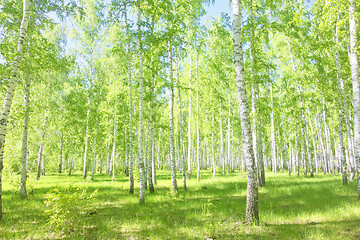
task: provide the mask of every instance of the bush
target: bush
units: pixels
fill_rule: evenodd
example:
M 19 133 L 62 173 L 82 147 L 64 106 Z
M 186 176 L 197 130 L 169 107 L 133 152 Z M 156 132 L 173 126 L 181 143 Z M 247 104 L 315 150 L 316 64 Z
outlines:
M 80 215 L 84 213 L 88 205 L 93 199 L 98 190 L 96 189 L 93 193 L 86 197 L 87 188 L 81 187 L 75 188 L 71 186 L 67 189 L 61 190 L 57 188 L 50 190 L 46 195 L 46 199 L 44 203 L 48 208 L 46 212 L 49 218 L 48 223 L 53 230 L 58 231 L 62 230 L 66 234 L 70 234 L 74 232 L 79 220 Z

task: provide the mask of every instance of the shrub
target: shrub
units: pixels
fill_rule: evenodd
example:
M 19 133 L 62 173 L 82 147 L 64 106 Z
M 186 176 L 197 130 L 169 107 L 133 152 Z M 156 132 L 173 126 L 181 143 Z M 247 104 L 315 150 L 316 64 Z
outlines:
M 45 204 L 48 208 L 46 212 L 49 218 L 48 223 L 53 230 L 58 231 L 62 230 L 66 234 L 70 234 L 74 232 L 75 228 L 78 224 L 79 218 L 85 211 L 89 202 L 93 200 L 94 197 L 98 190 L 96 190 L 88 196 L 86 196 L 87 188 L 83 187 L 73 187 L 71 186 L 67 189 L 61 189 L 55 188 L 49 191 L 46 195 Z

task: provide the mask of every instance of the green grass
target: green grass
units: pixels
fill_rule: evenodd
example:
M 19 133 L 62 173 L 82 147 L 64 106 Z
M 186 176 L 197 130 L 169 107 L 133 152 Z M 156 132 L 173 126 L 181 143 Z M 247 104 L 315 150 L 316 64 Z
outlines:
M 158 181 L 155 194 L 146 194 L 146 205 L 138 205 L 138 183 L 133 196 L 128 193 L 128 179 L 122 175 L 117 177 L 114 183 L 108 175 L 96 175 L 95 181 L 83 180 L 79 173 L 70 176 L 66 174 L 44 176 L 37 182 L 31 174 L 29 191 L 34 191 L 27 200 L 20 200 L 16 185 L 6 180 L 3 187 L 3 197 L 4 217 L 0 224 L 0 239 L 7 239 L 195 239 L 213 238 L 218 239 L 360 239 L 360 202 L 357 197 L 356 181 L 342 187 L 340 175 L 319 175 L 312 178 L 305 176 L 290 176 L 280 173 L 276 175 L 267 172 L 266 187 L 259 189 L 260 226 L 244 226 L 245 212 L 246 180 L 243 173 L 234 173 L 223 176 L 219 174 L 213 181 L 210 171 L 202 171 L 200 184 L 196 182 L 196 176 L 188 182 L 188 191 L 183 191 L 181 177 L 178 173 L 179 195 L 173 196 L 170 189 L 170 173 L 166 171 L 158 171 Z M 48 223 L 47 208 L 44 203 L 46 193 L 55 188 L 66 188 L 71 185 L 88 187 L 88 195 L 96 189 L 100 190 L 93 201 L 78 215 L 76 224 L 70 234 L 60 231 L 54 231 Z M 91 216 L 88 211 L 97 211 Z

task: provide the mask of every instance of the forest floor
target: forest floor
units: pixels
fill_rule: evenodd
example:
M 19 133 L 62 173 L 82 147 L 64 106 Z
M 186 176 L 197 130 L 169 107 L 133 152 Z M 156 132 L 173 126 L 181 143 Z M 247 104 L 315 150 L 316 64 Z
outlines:
M 138 204 L 138 186 L 136 182 L 134 196 L 128 193 L 128 179 L 123 175 L 117 175 L 114 183 L 108 175 L 95 175 L 95 180 L 83 179 L 79 171 L 69 177 L 67 173 L 43 176 L 37 181 L 30 174 L 28 191 L 30 192 L 28 199 L 20 201 L 18 189 L 18 175 L 11 181 L 5 181 L 3 188 L 3 199 L 4 217 L 0 224 L 0 239 L 360 239 L 360 201 L 357 197 L 356 180 L 343 187 L 340 175 L 318 175 L 313 178 L 303 175 L 297 176 L 284 173 L 274 174 L 266 171 L 266 186 L 259 189 L 260 226 L 244 226 L 246 195 L 246 179 L 243 173 L 238 172 L 225 175 L 218 174 L 213 180 L 210 171 L 201 171 L 201 182 L 196 182 L 196 173 L 188 183 L 188 191 L 183 191 L 180 173 L 178 177 L 179 193 L 176 197 L 170 193 L 170 171 L 157 171 L 158 182 L 154 194 L 146 193 L 146 202 L 143 206 Z M 92 199 L 88 197 L 97 189 Z M 82 194 L 87 188 L 86 195 Z

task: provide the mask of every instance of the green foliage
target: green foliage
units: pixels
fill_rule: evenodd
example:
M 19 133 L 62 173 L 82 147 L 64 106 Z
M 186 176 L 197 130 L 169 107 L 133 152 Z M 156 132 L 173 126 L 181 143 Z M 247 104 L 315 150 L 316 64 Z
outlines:
M 71 234 L 75 229 L 79 222 L 79 218 L 85 213 L 84 210 L 92 200 L 93 201 L 96 194 L 99 190 L 95 190 L 91 195 L 87 196 L 87 187 L 75 187 L 71 186 L 67 189 L 63 189 L 55 188 L 49 191 L 45 196 L 45 200 L 44 202 L 47 208 L 46 213 L 48 216 L 48 223 L 50 227 L 56 231 L 62 231 L 66 234 Z

